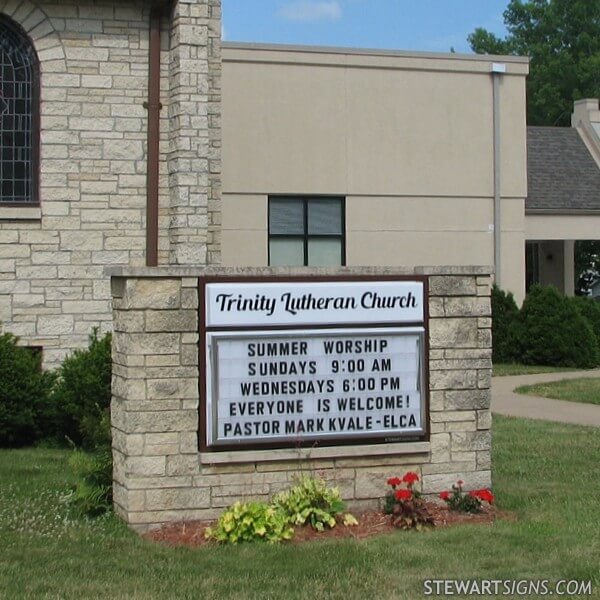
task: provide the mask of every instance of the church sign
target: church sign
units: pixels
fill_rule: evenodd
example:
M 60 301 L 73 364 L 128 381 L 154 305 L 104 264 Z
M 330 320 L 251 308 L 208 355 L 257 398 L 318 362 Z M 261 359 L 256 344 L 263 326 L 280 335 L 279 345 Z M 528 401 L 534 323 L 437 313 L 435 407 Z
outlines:
M 426 278 L 377 278 L 284 280 L 280 278 L 239 282 L 228 279 L 202 279 L 200 285 L 200 340 L 201 450 L 211 450 L 256 447 L 286 447 L 299 445 L 388 442 L 424 438 L 427 432 L 427 351 Z

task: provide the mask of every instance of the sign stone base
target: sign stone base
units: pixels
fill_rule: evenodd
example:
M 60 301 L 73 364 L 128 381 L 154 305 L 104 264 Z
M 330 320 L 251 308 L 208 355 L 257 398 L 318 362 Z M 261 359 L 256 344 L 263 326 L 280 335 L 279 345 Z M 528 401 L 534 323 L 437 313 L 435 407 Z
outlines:
M 169 267 L 165 268 L 111 269 L 114 318 L 112 424 L 114 468 L 114 500 L 116 512 L 135 530 L 145 531 L 171 521 L 217 518 L 224 508 L 234 502 L 268 498 L 291 484 L 295 474 L 308 473 L 318 475 L 341 489 L 343 497 L 354 510 L 377 507 L 386 490 L 386 479 L 410 469 L 420 473 L 423 494 L 436 494 L 463 478 L 467 489 L 490 486 L 491 415 L 490 410 L 491 361 L 490 268 L 478 267 L 294 269 L 276 268 L 245 269 Z M 418 276 L 427 280 L 428 344 L 428 410 L 425 436 L 391 443 L 356 442 L 349 445 L 318 445 L 268 449 L 248 447 L 218 451 L 201 447 L 199 417 L 207 398 L 200 380 L 199 347 L 204 341 L 199 338 L 199 283 L 204 277 L 236 280 L 269 277 L 310 277 L 328 278 L 367 276 L 378 278 Z

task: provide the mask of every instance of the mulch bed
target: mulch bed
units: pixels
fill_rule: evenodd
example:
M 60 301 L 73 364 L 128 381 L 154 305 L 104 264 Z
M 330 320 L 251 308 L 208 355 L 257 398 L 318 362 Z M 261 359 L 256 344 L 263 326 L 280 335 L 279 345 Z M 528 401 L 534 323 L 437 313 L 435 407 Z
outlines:
M 316 532 L 310 526 L 296 527 L 293 539 L 289 543 L 294 544 L 327 539 L 344 539 L 351 538 L 359 540 L 379 535 L 388 534 L 398 530 L 391 526 L 390 516 L 378 511 L 352 512 L 359 522 L 359 525 L 350 527 L 339 524 L 333 529 L 328 529 L 323 532 Z M 205 539 L 204 534 L 206 528 L 214 524 L 214 521 L 189 521 L 169 524 L 164 526 L 145 535 L 146 539 L 172 546 L 180 546 L 197 547 L 214 543 Z M 473 514 L 461 513 L 447 510 L 447 506 L 432 502 L 427 502 L 428 508 L 434 519 L 435 527 L 443 527 L 456 526 L 464 524 L 474 524 L 489 525 L 498 519 L 514 520 L 514 515 L 499 510 L 494 507 L 484 506 L 481 513 Z

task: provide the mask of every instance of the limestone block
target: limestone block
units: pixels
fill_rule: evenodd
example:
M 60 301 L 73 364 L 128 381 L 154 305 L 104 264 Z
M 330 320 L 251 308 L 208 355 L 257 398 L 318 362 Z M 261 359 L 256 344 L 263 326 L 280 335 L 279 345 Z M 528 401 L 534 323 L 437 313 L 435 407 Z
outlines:
M 195 509 L 206 508 L 210 507 L 210 490 L 207 488 L 193 488 L 189 489 L 183 488 L 168 488 L 166 489 L 158 489 L 146 491 L 146 510 L 153 510 Z
M 167 478 L 163 476 L 151 477 L 153 476 L 147 477 L 137 476 L 137 477 L 129 479 L 127 483 L 129 489 L 149 490 L 154 489 L 161 489 L 166 487 L 173 488 L 188 488 L 193 486 L 192 477 L 176 477 L 172 476 Z
M 132 477 L 141 476 L 150 476 L 165 475 L 166 471 L 166 457 L 162 456 L 131 456 L 126 458 L 126 462 L 125 466 L 127 475 Z
M 146 400 L 146 387 L 144 379 L 135 379 L 123 377 L 113 373 L 112 380 L 112 392 L 113 396 L 125 400 Z
M 120 429 L 127 433 L 151 433 L 168 432 L 197 431 L 198 425 L 198 415 L 197 411 L 191 410 L 169 410 L 167 411 L 146 411 L 128 412 L 122 416 L 121 422 L 117 424 Z
M 451 447 L 453 451 L 468 451 L 489 450 L 491 447 L 491 432 L 488 430 L 480 430 L 482 431 L 468 432 L 452 432 Z
M 230 498 L 241 496 L 245 497 L 268 496 L 271 492 L 271 486 L 268 482 L 257 482 L 247 483 L 243 485 L 219 485 L 211 487 L 212 498 L 215 500 L 219 498 L 227 498 L 230 505 L 231 501 Z
M 458 471 L 441 474 L 423 475 L 423 492 L 426 494 L 436 494 L 446 490 L 450 490 L 452 485 L 458 480 L 464 481 L 464 489 L 469 490 L 491 487 L 491 474 L 490 470 L 474 471 L 456 470 Z
M 400 477 L 407 471 L 415 471 L 421 476 L 420 469 L 420 465 L 414 465 L 391 466 L 383 468 L 356 468 L 355 499 L 376 498 L 382 498 L 390 488 L 387 485 L 387 479 L 394 477 Z
M 63 335 L 72 333 L 74 328 L 74 320 L 72 315 L 55 315 L 51 316 L 39 316 L 37 324 L 37 331 L 39 335 Z
M 433 413 L 429 416 L 432 422 L 456 422 L 471 421 L 475 422 L 476 418 L 476 412 L 468 410 L 462 410 L 460 411 L 446 411 Z
M 452 297 L 444 299 L 445 316 L 450 317 L 458 317 L 462 316 L 467 317 L 474 316 L 483 317 L 487 317 L 491 315 L 491 306 L 488 298 L 476 297 Z
M 114 347 L 116 351 L 126 354 L 150 355 L 157 354 L 178 354 L 180 338 L 179 334 L 175 333 L 121 333 L 115 336 L 114 343 Z
M 477 469 L 484 470 L 491 469 L 491 451 L 479 451 L 475 454 L 477 454 Z
M 126 282 L 123 299 L 123 308 L 164 309 L 176 309 L 180 307 L 180 298 L 181 282 L 177 279 L 130 279 Z
M 144 454 L 144 436 L 141 434 L 127 434 L 113 427 L 112 434 L 112 447 L 122 453 L 122 454 L 131 456 Z
M 445 423 L 444 429 L 446 432 L 469 431 L 477 431 L 477 424 L 475 420 L 471 420 L 469 421 L 459 421 L 449 422 Z
M 122 311 L 118 310 L 113 312 L 113 320 L 115 332 L 139 333 L 143 332 L 145 328 L 144 319 L 144 311 Z M 115 337 L 119 334 L 115 333 Z
M 198 294 L 197 289 L 182 289 L 181 294 L 181 304 L 182 308 L 187 309 L 191 309 L 198 310 Z
M 198 366 L 198 349 L 197 345 L 182 345 L 181 350 L 180 359 L 182 365 L 191 366 Z
M 489 408 L 491 399 L 491 394 L 490 390 L 463 390 L 459 391 L 445 391 L 445 408 L 451 410 L 478 409 L 485 409 Z
M 444 310 L 444 298 L 429 297 L 429 314 L 430 318 L 443 317 L 445 313 Z
M 482 369 L 478 371 L 477 380 L 477 387 L 480 389 L 484 389 L 491 388 L 491 384 L 492 372 L 491 368 L 485 368 L 487 369 Z
M 448 370 L 444 371 L 434 371 L 430 373 L 430 390 L 450 390 L 471 389 L 476 387 L 477 383 L 477 371 L 471 370 L 467 371 L 463 370 Z
M 198 382 L 197 378 L 191 379 L 149 379 L 146 381 L 147 385 L 147 398 L 150 400 L 156 400 L 172 398 L 183 399 L 195 399 L 199 397 Z
M 477 346 L 480 348 L 492 348 L 492 336 L 491 329 L 479 329 L 477 333 Z
M 471 349 L 462 348 L 458 349 L 444 349 L 444 357 L 450 360 L 471 359 L 477 360 L 482 359 L 488 360 L 487 366 L 491 369 L 491 360 L 492 352 L 491 348 L 483 348 Z
M 179 453 L 179 435 L 175 432 L 168 433 L 153 433 L 144 435 L 144 454 L 148 456 L 165 455 L 175 455 Z M 167 475 L 170 475 L 169 470 L 169 456 L 167 460 Z
M 191 332 L 196 331 L 198 327 L 198 314 L 196 310 L 171 310 L 167 311 L 148 311 L 146 314 L 146 332 Z
M 444 410 L 444 391 L 431 391 L 429 401 L 429 408 L 431 413 Z
M 200 466 L 198 456 L 189 454 L 187 455 L 176 455 L 167 457 L 167 476 L 183 476 L 187 475 L 192 476 L 200 474 Z M 176 451 L 178 450 L 178 445 Z
M 476 278 L 472 276 L 431 276 L 429 279 L 429 292 L 430 296 L 474 296 L 477 292 Z
M 144 364 L 150 368 L 155 367 L 178 367 L 180 363 L 180 357 L 174 353 L 170 355 L 152 355 L 146 356 Z
M 442 319 L 430 319 L 430 348 L 449 348 L 466 347 L 477 348 L 479 339 L 478 337 L 477 318 L 446 318 Z
M 100 231 L 62 231 L 60 235 L 61 243 L 61 248 L 68 250 L 101 250 L 103 246 L 103 233 Z
M 197 432 L 193 431 L 194 432 L 181 432 L 179 435 L 179 444 L 180 453 L 185 454 L 197 454 L 199 449 L 198 442 L 198 436 Z M 239 465 L 235 468 L 243 468 L 243 465 Z M 251 466 L 252 470 L 254 469 L 254 466 Z
M 485 358 L 473 359 L 453 359 L 445 358 L 441 360 L 430 360 L 430 371 L 440 370 L 479 369 L 490 369 L 491 367 L 489 359 Z
M 214 509 L 217 509 L 217 516 L 221 514 L 223 509 L 230 506 L 236 502 L 249 502 L 253 501 L 258 502 L 269 502 L 270 498 L 269 492 L 264 494 L 254 494 L 230 496 L 223 496 L 213 497 L 211 504 Z M 205 515 L 201 518 L 207 518 Z
M 423 476 L 432 475 L 436 475 L 459 471 L 464 472 L 476 471 L 476 461 L 473 459 L 471 460 L 461 462 L 457 460 L 445 463 L 425 464 L 422 467 L 422 472 Z
M 484 429 L 491 429 L 492 423 L 492 413 L 488 410 L 477 410 L 477 429 L 483 430 Z
M 128 490 L 124 487 L 118 484 L 113 484 L 113 501 L 127 511 L 141 511 L 145 509 L 145 492 L 140 490 L 136 491 Z

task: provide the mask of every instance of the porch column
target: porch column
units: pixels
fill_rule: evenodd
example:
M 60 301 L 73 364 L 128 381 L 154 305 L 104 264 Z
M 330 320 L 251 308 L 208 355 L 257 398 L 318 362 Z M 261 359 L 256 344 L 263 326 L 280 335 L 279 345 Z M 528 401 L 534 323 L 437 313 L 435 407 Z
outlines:
M 575 259 L 574 248 L 575 240 L 563 240 L 563 258 L 564 264 L 563 268 L 564 284 L 563 282 L 564 290 L 564 294 L 567 296 L 574 296 L 575 288 L 575 284 L 574 280 L 575 274 Z

